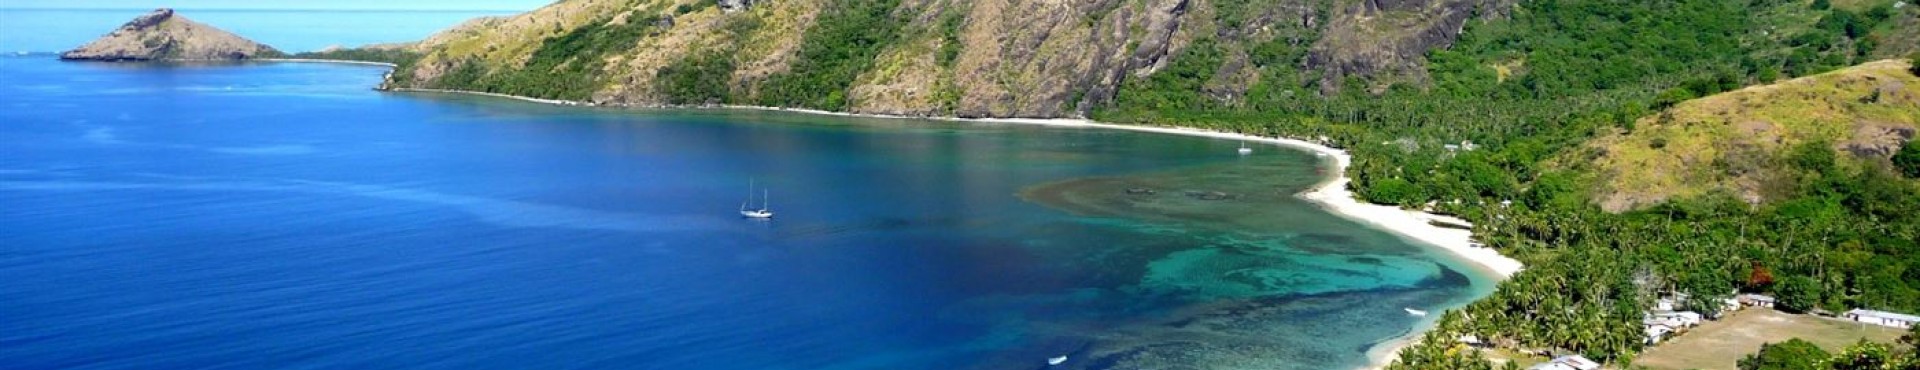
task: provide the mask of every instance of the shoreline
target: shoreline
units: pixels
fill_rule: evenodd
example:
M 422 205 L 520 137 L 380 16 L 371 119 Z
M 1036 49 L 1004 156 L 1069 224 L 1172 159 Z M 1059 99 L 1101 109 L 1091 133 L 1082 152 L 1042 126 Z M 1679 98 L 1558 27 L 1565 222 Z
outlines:
M 959 122 L 1030 125 L 1056 127 L 1117 130 L 1244 141 L 1269 144 L 1312 152 L 1333 164 L 1331 176 L 1296 196 L 1340 217 L 1379 229 L 1407 240 L 1441 249 L 1493 275 L 1496 281 L 1506 280 L 1525 267 L 1522 263 L 1474 241 L 1470 230 L 1434 226 L 1430 221 L 1464 225 L 1472 224 L 1459 218 L 1361 201 L 1348 187 L 1351 180 L 1345 173 L 1353 158 L 1346 151 L 1301 139 L 1260 136 L 1179 126 L 1148 126 L 1102 123 L 1084 119 L 1044 118 L 989 118 L 925 117 L 837 112 L 811 109 L 737 105 L 710 105 L 678 108 L 725 109 L 784 112 L 861 118 L 914 119 Z M 1436 324 L 1439 315 L 1432 315 L 1422 320 L 1402 335 L 1376 343 L 1364 352 L 1369 362 L 1361 369 L 1382 369 L 1397 359 L 1399 351 L 1413 344 Z M 533 103 L 572 106 L 599 106 L 580 102 L 543 99 L 494 93 L 453 90 L 400 88 L 391 91 L 474 95 L 504 98 Z
M 492 97 L 508 99 L 534 103 L 567 106 L 590 107 L 594 105 L 573 101 L 543 99 L 506 94 L 483 92 L 455 90 L 415 88 L 392 88 L 385 91 L 398 92 L 425 93 L 469 95 Z
M 1295 196 L 1321 206 L 1332 213 L 1420 243 L 1438 247 L 1478 266 L 1504 280 L 1523 268 L 1522 264 L 1474 241 L 1470 230 L 1433 226 L 1429 221 L 1466 225 L 1471 223 L 1455 217 L 1360 201 L 1347 187 L 1351 180 L 1344 174 L 1351 161 L 1351 155 L 1343 150 L 1300 139 L 1261 136 L 1177 126 L 1149 126 L 1102 123 L 1083 119 L 1045 118 L 978 118 L 906 116 L 839 112 L 810 109 L 736 105 L 685 106 L 680 108 L 749 110 L 785 112 L 863 118 L 902 119 L 918 119 L 942 121 L 1033 125 L 1056 127 L 1104 129 L 1235 140 L 1272 144 L 1313 152 L 1334 161 L 1333 176 Z M 542 99 L 494 93 L 433 89 L 398 88 L 391 91 L 460 94 L 497 97 L 537 103 L 571 106 L 596 106 L 579 102 Z
M 245 61 L 256 62 L 297 63 L 314 63 L 377 66 L 392 68 L 399 67 L 395 64 L 391 63 L 333 59 L 315 59 L 293 58 L 263 58 L 259 59 L 251 59 Z

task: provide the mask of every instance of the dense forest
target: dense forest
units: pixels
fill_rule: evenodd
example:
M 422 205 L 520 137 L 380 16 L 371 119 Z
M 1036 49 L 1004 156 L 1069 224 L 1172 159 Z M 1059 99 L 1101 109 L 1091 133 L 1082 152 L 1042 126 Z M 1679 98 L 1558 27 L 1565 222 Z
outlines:
M 1720 300 L 1741 291 L 1777 295 L 1785 311 L 1839 311 L 1857 307 L 1920 313 L 1920 182 L 1920 140 L 1909 139 L 1888 160 L 1838 152 L 1830 142 L 1794 143 L 1762 164 L 1782 171 L 1777 197 L 1756 203 L 1732 193 L 1687 197 L 1622 212 L 1603 212 L 1592 196 L 1599 176 L 1589 163 L 1600 154 L 1586 145 L 1603 134 L 1626 132 L 1682 102 L 1736 89 L 1822 73 L 1920 49 L 1911 37 L 1920 6 L 1896 6 L 1893 0 L 1830 1 L 1826 0 L 1527 0 L 1491 16 L 1469 20 L 1456 41 L 1425 54 L 1424 71 L 1414 78 L 1339 77 L 1338 89 L 1328 91 L 1321 71 L 1306 67 L 1315 29 L 1289 29 L 1284 36 L 1256 40 L 1232 32 L 1246 11 L 1214 11 L 1221 32 L 1201 32 L 1150 76 L 1128 76 L 1110 102 L 1090 103 L 1090 118 L 1102 121 L 1200 127 L 1265 135 L 1325 139 L 1355 155 L 1349 172 L 1357 194 L 1369 201 L 1455 214 L 1475 222 L 1477 238 L 1528 265 L 1489 297 L 1447 314 L 1427 339 L 1404 351 L 1398 369 L 1490 368 L 1474 351 L 1456 351 L 1451 340 L 1465 333 L 1526 348 L 1568 351 L 1605 361 L 1628 364 L 1642 348 L 1640 319 L 1652 300 L 1663 295 L 1686 294 L 1710 315 Z M 753 96 L 739 96 L 725 81 L 737 67 L 726 49 L 683 55 L 658 72 L 654 89 L 673 104 L 735 103 L 840 110 L 848 107 L 847 89 L 911 20 L 896 0 L 837 0 L 829 2 L 798 48 L 790 71 L 771 76 Z M 542 41 L 520 69 L 491 70 L 469 59 L 432 81 L 430 86 L 583 101 L 605 82 L 596 72 L 618 45 L 672 25 L 669 17 L 714 6 L 710 0 L 667 10 L 636 8 L 616 22 L 613 13 Z M 1219 94 L 1210 84 L 1224 66 L 1242 62 L 1254 66 L 1255 81 L 1240 94 Z M 953 64 L 961 16 L 938 17 L 938 66 Z M 338 56 L 414 64 L 417 54 Z M 735 21 L 723 31 L 741 36 L 759 24 Z M 1242 1 L 1218 1 L 1216 7 L 1251 6 Z M 1886 348 L 1863 345 L 1858 350 L 1884 352 Z M 1448 147 L 1472 142 L 1473 151 Z
M 1295 70 L 1271 69 L 1241 102 L 1220 102 L 1194 88 L 1224 54 L 1202 39 L 1159 74 L 1129 84 L 1113 106 L 1095 110 L 1097 120 L 1188 125 L 1297 137 L 1327 136 L 1356 155 L 1351 173 L 1357 193 L 1371 201 L 1413 207 L 1427 206 L 1475 220 L 1478 238 L 1529 265 L 1491 296 L 1450 315 L 1424 342 L 1403 352 L 1400 369 L 1488 368 L 1469 351 L 1450 350 L 1462 333 L 1512 342 L 1524 347 L 1566 350 L 1607 361 L 1628 362 L 1641 347 L 1640 318 L 1652 299 L 1665 294 L 1689 294 L 1700 311 L 1716 312 L 1718 301 L 1740 291 L 1777 294 L 1785 310 L 1802 312 L 1863 307 L 1906 312 L 1920 312 L 1920 198 L 1911 159 L 1896 159 L 1897 172 L 1871 166 L 1850 166 L 1826 143 L 1806 143 L 1785 154 L 1795 185 L 1788 199 L 1752 205 L 1728 194 L 1678 200 L 1619 214 L 1600 211 L 1588 196 L 1594 175 L 1586 172 L 1581 144 L 1604 130 L 1633 130 L 1636 120 L 1689 99 L 1786 78 L 1815 74 L 1871 60 L 1880 42 L 1916 42 L 1872 37 L 1899 12 L 1888 1 L 1844 9 L 1822 1 L 1663 1 L 1545 0 L 1522 2 L 1509 19 L 1471 23 L 1455 46 L 1428 54 L 1430 86 L 1389 86 L 1380 94 L 1321 95 Z M 1255 54 L 1287 59 L 1254 63 L 1298 65 L 1299 53 Z M 1456 153 L 1439 144 L 1474 142 L 1481 149 Z M 1526 73 L 1508 76 L 1492 66 L 1523 64 Z M 1796 17 L 1814 19 L 1806 28 L 1778 27 Z M 1920 151 L 1920 140 L 1909 141 L 1900 153 Z

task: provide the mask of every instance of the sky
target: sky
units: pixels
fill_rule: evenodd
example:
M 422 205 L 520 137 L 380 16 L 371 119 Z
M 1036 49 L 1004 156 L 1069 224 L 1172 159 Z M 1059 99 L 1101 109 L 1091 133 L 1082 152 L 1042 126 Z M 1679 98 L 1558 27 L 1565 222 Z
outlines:
M 310 10 L 476 10 L 499 11 L 526 11 L 548 4 L 555 0 L 0 0 L 0 8 L 27 9 L 148 9 L 166 7 L 185 9 L 253 9 L 270 10 L 287 9 Z
M 168 7 L 179 9 L 184 16 L 290 52 L 309 51 L 334 46 L 356 46 L 377 43 L 416 41 L 475 17 L 516 14 L 543 6 L 554 0 L 121 0 L 0 0 L 0 52 L 55 52 L 74 48 L 113 30 L 131 19 L 155 8 Z

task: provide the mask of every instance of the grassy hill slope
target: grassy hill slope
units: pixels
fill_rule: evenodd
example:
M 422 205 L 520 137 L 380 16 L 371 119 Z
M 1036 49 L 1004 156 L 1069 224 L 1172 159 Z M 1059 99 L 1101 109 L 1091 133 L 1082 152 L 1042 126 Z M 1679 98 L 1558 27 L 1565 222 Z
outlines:
M 1619 211 L 1658 203 L 1667 199 L 1697 197 L 1713 192 L 1725 192 L 1752 203 L 1790 198 L 1796 177 L 1790 162 L 1798 146 L 1811 146 L 1810 150 L 1831 150 L 1841 159 L 1840 166 L 1885 166 L 1903 143 L 1913 138 L 1920 123 L 1920 79 L 1909 72 L 1906 60 L 1882 60 L 1826 73 L 1732 91 L 1682 103 L 1660 113 L 1637 121 L 1630 132 L 1617 132 L 1597 138 L 1583 154 L 1599 157 L 1592 164 L 1602 186 L 1595 198 L 1606 210 Z

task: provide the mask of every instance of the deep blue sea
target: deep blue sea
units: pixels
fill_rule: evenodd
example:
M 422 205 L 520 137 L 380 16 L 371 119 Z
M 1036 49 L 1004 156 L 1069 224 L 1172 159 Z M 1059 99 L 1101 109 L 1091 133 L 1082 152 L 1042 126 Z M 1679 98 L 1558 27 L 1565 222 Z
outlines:
M 1231 141 L 1099 130 L 736 111 L 626 111 L 546 106 L 492 98 L 372 92 L 383 68 L 320 64 L 140 65 L 60 62 L 48 55 L 0 58 L 0 369 L 1339 369 L 1364 365 L 1366 348 L 1423 325 L 1402 308 L 1443 309 L 1486 294 L 1491 280 L 1455 257 L 1328 214 L 1291 196 L 1323 178 L 1324 164 L 1308 153 L 1268 147 L 1242 158 Z M 751 181 L 770 190 L 773 221 L 745 220 L 735 213 Z M 1067 363 L 1048 368 L 1047 357 L 1069 355 Z M 1153 195 L 1127 194 L 1126 188 L 1155 188 Z

